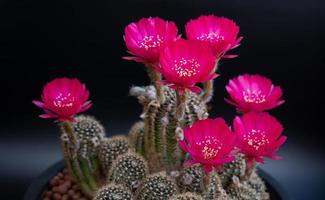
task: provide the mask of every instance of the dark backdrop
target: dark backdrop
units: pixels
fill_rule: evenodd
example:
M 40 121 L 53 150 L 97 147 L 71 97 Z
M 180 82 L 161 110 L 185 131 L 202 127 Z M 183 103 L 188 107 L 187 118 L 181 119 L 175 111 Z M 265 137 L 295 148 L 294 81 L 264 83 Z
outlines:
M 324 97 L 321 69 L 324 65 L 325 7 L 325 0 L 275 0 L 271 1 L 251 0 L 152 0 L 148 1 L 140 0 L 111 0 L 77 1 L 73 3 L 69 1 L 35 1 L 0 0 L 0 90 L 1 94 L 0 127 L 0 177 L 1 199 L 21 199 L 24 192 L 30 182 L 47 167 L 61 158 L 58 140 L 58 132 L 52 120 L 42 120 L 36 116 L 42 112 L 30 103 L 33 99 L 39 98 L 42 86 L 51 79 L 64 76 L 77 77 L 88 85 L 94 105 L 88 113 L 96 115 L 106 127 L 108 135 L 125 133 L 140 114 L 141 108 L 134 99 L 127 96 L 130 85 L 144 85 L 149 83 L 143 65 L 121 59 L 126 53 L 122 36 L 124 27 L 131 22 L 147 16 L 159 16 L 176 22 L 182 32 L 187 21 L 202 14 L 214 14 L 229 17 L 236 21 L 241 26 L 241 35 L 245 37 L 240 47 L 234 50 L 240 57 L 230 60 L 223 60 L 220 69 L 221 77 L 215 81 L 216 90 L 213 104 L 212 117 L 223 116 L 230 123 L 234 116 L 234 109 L 223 101 L 225 94 L 225 86 L 228 79 L 242 73 L 257 73 L 268 76 L 277 84 L 283 87 L 286 103 L 272 112 L 286 127 L 285 132 L 289 139 L 279 153 L 285 157 L 280 161 L 269 161 L 263 167 L 279 180 L 295 199 L 325 199 L 324 191 L 320 192 L 325 183 L 325 176 L 322 169 L 324 165 L 323 131 L 320 111 L 323 107 Z

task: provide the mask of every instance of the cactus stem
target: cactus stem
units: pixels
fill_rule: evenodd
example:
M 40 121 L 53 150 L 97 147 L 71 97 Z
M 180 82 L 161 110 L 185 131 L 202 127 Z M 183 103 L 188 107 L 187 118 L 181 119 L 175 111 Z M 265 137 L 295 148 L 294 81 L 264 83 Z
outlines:
M 82 172 L 86 180 L 86 181 L 91 189 L 91 191 L 97 191 L 98 187 L 97 183 L 96 182 L 96 181 L 91 173 L 91 170 L 90 169 L 88 160 L 84 159 L 85 158 L 80 158 L 79 160 L 79 164 Z
M 82 170 L 78 168 L 78 163 L 77 165 L 76 161 L 71 161 L 72 163 L 72 168 L 76 170 L 75 171 L 76 176 L 74 177 L 78 177 L 77 180 L 78 184 L 83 192 L 89 197 L 92 197 L 93 196 L 93 192 L 94 192 L 89 186 L 86 181 L 84 176 L 83 175 L 81 171 Z
M 152 67 L 150 67 L 152 66 L 148 67 L 148 73 L 151 80 L 155 87 L 156 91 L 156 96 L 158 101 L 160 105 L 164 103 L 165 99 L 164 94 L 164 89 L 161 83 L 162 77 L 160 73 Z

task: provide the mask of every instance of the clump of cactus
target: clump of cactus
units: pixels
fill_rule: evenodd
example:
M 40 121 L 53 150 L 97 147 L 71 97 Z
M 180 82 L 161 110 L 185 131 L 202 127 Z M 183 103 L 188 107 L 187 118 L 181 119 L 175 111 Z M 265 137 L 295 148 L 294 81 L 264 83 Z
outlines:
M 33 102 L 46 112 L 39 117 L 46 118 L 56 118 L 61 127 L 61 139 L 66 166 L 84 194 L 96 200 L 270 200 L 267 189 L 256 168 L 256 162 L 263 163 L 263 157 L 280 159 L 275 153 L 286 140 L 286 136 L 281 136 L 283 127 L 274 117 L 264 112 L 283 103 L 281 89 L 266 78 L 258 75 L 242 75 L 230 81 L 226 88 L 231 98 L 228 102 L 236 107 L 239 115 L 234 119 L 232 128 L 221 118 L 209 119 L 208 105 L 213 93 L 213 79 L 217 77 L 218 61 L 225 57 L 233 57 L 233 55 L 226 55 L 227 51 L 238 46 L 241 38 L 237 38 L 239 27 L 231 20 L 210 15 L 190 21 L 186 27 L 189 40 L 178 39 L 176 24 L 157 18 L 145 18 L 136 23 L 128 24 L 124 37 L 130 53 L 134 56 L 125 58 L 145 63 L 152 84 L 148 86 L 130 88 L 130 95 L 136 97 L 143 108 L 139 120 L 131 128 L 128 134 L 106 137 L 103 126 L 93 117 L 78 114 L 88 109 L 92 104 L 88 99 L 89 93 L 84 84 L 76 79 L 60 78 L 48 83 L 44 88 L 41 101 Z M 217 35 L 235 30 L 233 37 L 225 39 L 227 35 Z M 195 28 L 203 31 L 202 36 L 196 36 Z M 204 30 L 219 30 L 215 32 L 204 33 Z M 217 27 L 220 21 L 227 27 Z M 199 89 L 198 84 L 202 84 L 203 90 Z
M 174 118 L 172 109 L 175 105 L 171 104 L 168 110 L 163 110 L 160 106 L 149 115 L 146 111 L 142 114 L 143 120 L 135 123 L 131 128 L 128 136 L 121 135 L 109 137 L 104 136 L 104 130 L 100 124 L 95 118 L 84 115 L 77 116 L 72 124 L 78 141 L 78 146 L 72 146 L 67 138 L 62 139 L 65 151 L 70 150 L 70 154 L 65 154 L 67 164 L 71 163 L 70 169 L 83 191 L 96 200 L 134 199 L 189 200 L 207 200 L 222 199 L 229 200 L 250 198 L 242 196 L 249 195 L 267 196 L 266 188 L 263 182 L 254 171 L 250 179 L 241 181 L 245 174 L 246 166 L 245 159 L 242 154 L 238 154 L 235 160 L 222 166 L 223 170 L 219 172 L 215 171 L 207 177 L 203 169 L 199 164 L 186 167 L 182 166 L 180 160 L 184 160 L 188 155 L 182 155 L 181 149 L 178 149 L 176 134 L 177 122 L 173 122 Z M 204 119 L 207 115 L 206 107 L 201 108 L 205 112 L 199 113 L 193 109 L 199 106 L 205 106 L 196 95 L 192 94 L 187 105 L 189 112 L 185 112 L 184 124 L 191 124 L 200 119 Z M 147 90 L 153 86 L 138 88 L 132 88 L 131 92 L 138 90 L 137 97 L 149 103 L 143 106 L 147 108 L 154 99 L 149 99 L 149 95 L 155 99 L 155 91 Z M 174 151 L 181 154 L 173 154 L 172 162 L 168 162 L 166 144 L 168 135 L 166 131 L 173 131 Z M 175 102 L 173 91 L 165 87 L 165 101 Z M 145 132 L 145 123 L 150 122 L 154 128 L 159 126 L 159 129 L 149 129 Z M 145 137 L 152 137 L 151 144 L 145 143 Z M 82 154 L 77 153 L 84 149 L 92 149 Z M 169 123 L 176 124 L 172 129 L 168 130 Z M 161 149 L 156 149 L 156 143 L 161 144 Z M 146 147 L 150 151 L 145 154 Z M 145 119 L 152 117 L 152 121 Z M 149 149 L 146 145 L 152 145 Z M 87 123 L 82 126 L 81 122 Z M 62 135 L 65 136 L 64 128 Z M 85 165 L 88 170 L 84 171 Z M 91 184 L 93 180 L 95 187 Z M 189 103 L 192 103 L 191 109 Z M 83 160 L 88 162 L 79 162 Z

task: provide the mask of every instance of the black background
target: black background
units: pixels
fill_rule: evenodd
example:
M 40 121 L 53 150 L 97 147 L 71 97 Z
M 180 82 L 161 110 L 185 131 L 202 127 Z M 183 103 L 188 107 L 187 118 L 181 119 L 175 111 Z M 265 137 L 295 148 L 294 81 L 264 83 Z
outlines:
M 216 89 L 211 117 L 223 116 L 230 124 L 235 115 L 234 109 L 223 101 L 226 94 L 224 88 L 230 78 L 243 73 L 259 73 L 272 79 L 274 83 L 282 86 L 286 103 L 271 112 L 286 126 L 284 134 L 288 136 L 288 140 L 279 153 L 285 157 L 280 161 L 267 161 L 263 168 L 269 171 L 282 184 L 289 194 L 297 199 L 324 199 L 325 195 L 323 191 L 325 182 L 324 168 L 324 143 L 321 108 L 323 110 L 324 92 L 321 68 L 325 67 L 324 45 L 325 25 L 325 0 L 275 0 L 271 1 L 253 0 L 181 0 L 167 1 L 161 0 L 75 1 L 34 1 L 0 0 L 0 106 L 0 176 L 1 199 L 10 200 L 21 199 L 24 192 L 30 182 L 47 167 L 61 158 L 58 140 L 59 135 L 55 125 L 51 120 L 43 120 L 36 116 L 42 112 L 30 103 L 40 97 L 42 86 L 51 79 L 64 76 L 77 77 L 88 85 L 94 105 L 87 113 L 95 115 L 106 127 L 108 135 L 126 133 L 134 121 L 138 119 L 141 109 L 136 100 L 128 96 L 128 91 L 131 85 L 146 85 L 149 81 L 142 65 L 138 63 L 122 60 L 121 57 L 127 55 L 122 37 L 124 28 L 129 23 L 143 17 L 156 16 L 175 21 L 183 34 L 185 22 L 202 14 L 212 14 L 228 17 L 236 21 L 241 28 L 241 34 L 244 38 L 242 45 L 232 52 L 239 54 L 239 58 L 223 60 L 220 67 L 220 76 L 215 82 Z

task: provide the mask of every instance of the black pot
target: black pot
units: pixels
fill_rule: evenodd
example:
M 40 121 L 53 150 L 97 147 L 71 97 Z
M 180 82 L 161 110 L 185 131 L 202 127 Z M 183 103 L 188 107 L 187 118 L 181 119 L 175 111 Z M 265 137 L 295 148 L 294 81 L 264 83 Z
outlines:
M 35 180 L 29 187 L 25 194 L 24 199 L 25 200 L 41 200 L 41 197 L 48 187 L 48 181 L 64 168 L 64 161 L 60 161 L 50 167 L 44 172 L 42 173 L 40 177 Z M 258 170 L 258 174 L 262 177 L 266 184 L 271 197 L 271 200 L 291 200 L 293 199 L 289 197 L 286 192 L 278 182 L 266 172 L 259 168 Z

